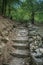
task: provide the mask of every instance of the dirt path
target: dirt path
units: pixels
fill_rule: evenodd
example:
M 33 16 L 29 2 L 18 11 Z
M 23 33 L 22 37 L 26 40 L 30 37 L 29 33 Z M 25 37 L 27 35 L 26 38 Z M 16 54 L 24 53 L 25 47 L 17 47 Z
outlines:
M 39 26 L 39 32 L 42 37 L 43 37 L 43 26 Z
M 39 34 L 43 37 L 43 24 L 37 24 L 35 25 L 39 28 L 38 29 Z

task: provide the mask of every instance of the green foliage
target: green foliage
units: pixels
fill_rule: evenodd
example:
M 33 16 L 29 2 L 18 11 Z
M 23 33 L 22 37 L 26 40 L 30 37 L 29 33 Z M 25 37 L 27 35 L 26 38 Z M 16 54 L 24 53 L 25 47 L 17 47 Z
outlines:
M 5 0 L 7 4 L 6 3 L 5 10 L 6 8 L 5 12 L 6 10 L 5 15 L 9 17 L 9 18 L 12 17 L 12 19 L 19 21 L 20 20 L 29 20 L 33 17 L 31 15 L 34 11 L 34 19 L 37 21 L 43 21 L 43 1 L 39 0 L 40 1 L 36 0 Z M 0 0 L 0 14 L 2 10 L 2 4 L 3 0 Z M 4 11 L 4 8 L 3 9 Z

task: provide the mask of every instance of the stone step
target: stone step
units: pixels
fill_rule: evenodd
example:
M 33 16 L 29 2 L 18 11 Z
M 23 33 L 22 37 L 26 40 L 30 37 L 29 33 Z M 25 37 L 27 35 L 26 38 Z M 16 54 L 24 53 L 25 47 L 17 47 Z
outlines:
M 15 49 L 11 51 L 12 53 L 19 54 L 23 55 L 28 54 L 29 50 L 23 50 Z
M 20 32 L 18 33 L 24 32 L 28 32 L 28 30 L 26 29 L 16 29 L 16 31 Z
M 18 37 L 22 36 L 20 37 L 27 37 L 28 36 L 28 32 L 26 32 L 22 33 L 24 32 L 20 33 L 18 31 L 17 35 Z
M 19 29 L 27 29 L 27 27 L 23 26 L 19 26 L 15 28 Z
M 22 46 L 20 47 L 25 46 L 23 47 L 27 46 L 28 48 L 28 43 L 22 43 L 24 44 L 20 43 L 14 43 L 13 46 Z
M 27 37 L 16 36 L 16 37 L 12 39 L 14 40 L 18 40 L 21 41 L 19 40 L 23 41 L 28 40 L 28 35 Z
M 15 40 L 23 40 L 21 41 L 25 40 L 28 40 L 28 37 L 19 37 L 21 36 L 17 37 L 16 36 Z
M 12 45 L 13 48 L 18 49 L 24 49 L 22 50 L 26 49 L 29 49 L 29 47 L 23 46 L 14 46 Z
M 29 59 L 30 58 L 20 58 L 14 57 L 16 58 L 13 58 L 11 62 L 10 61 L 9 65 L 26 65 L 24 64 L 28 65 L 27 64 L 29 65 L 29 61 L 28 63 Z
M 29 57 L 29 54 L 25 55 L 17 54 L 13 53 L 10 53 L 11 56 L 21 58 L 25 58 Z
M 26 28 L 16 28 L 16 31 L 23 32 L 27 32 L 29 30 Z
M 21 50 L 15 49 L 17 50 L 13 50 L 10 52 L 10 56 L 11 55 L 15 57 L 28 57 L 29 55 L 29 51 L 27 50 Z
M 23 30 L 25 29 L 21 30 L 17 29 L 16 32 L 17 36 L 28 36 L 28 30 Z
M 22 43 L 24 44 L 20 43 L 16 43 L 12 44 L 12 47 L 19 49 L 29 49 L 29 48 L 28 44 Z
M 15 39 L 11 40 L 15 43 L 15 42 L 18 43 L 26 43 L 30 41 L 28 40 L 16 40 Z

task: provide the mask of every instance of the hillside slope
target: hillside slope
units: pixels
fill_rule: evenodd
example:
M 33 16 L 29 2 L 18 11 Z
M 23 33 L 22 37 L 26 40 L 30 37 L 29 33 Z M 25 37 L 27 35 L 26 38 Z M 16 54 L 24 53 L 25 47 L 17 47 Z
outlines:
M 12 41 L 12 40 L 15 35 L 15 32 L 14 34 L 13 30 L 15 26 L 14 27 L 14 22 L 9 19 L 5 19 L 4 17 L 0 16 L 0 65 L 2 64 L 2 62 L 6 63 L 10 60 L 7 60 L 11 58 L 10 57 L 9 52 L 11 48 L 10 49 Z

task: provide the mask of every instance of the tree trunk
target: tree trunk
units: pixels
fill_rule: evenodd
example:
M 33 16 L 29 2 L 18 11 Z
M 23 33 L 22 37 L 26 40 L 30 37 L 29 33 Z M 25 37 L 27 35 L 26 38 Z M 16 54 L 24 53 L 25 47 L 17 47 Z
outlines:
M 6 9 L 7 1 L 5 0 L 3 0 L 2 5 L 2 15 L 5 15 L 6 11 Z
M 3 15 L 4 5 L 4 0 L 3 0 L 2 5 L 2 13 Z
M 8 9 L 8 15 L 10 18 L 11 11 L 10 4 L 9 2 Z
M 34 17 L 35 13 L 33 12 L 32 11 L 31 19 L 31 23 L 34 24 Z

